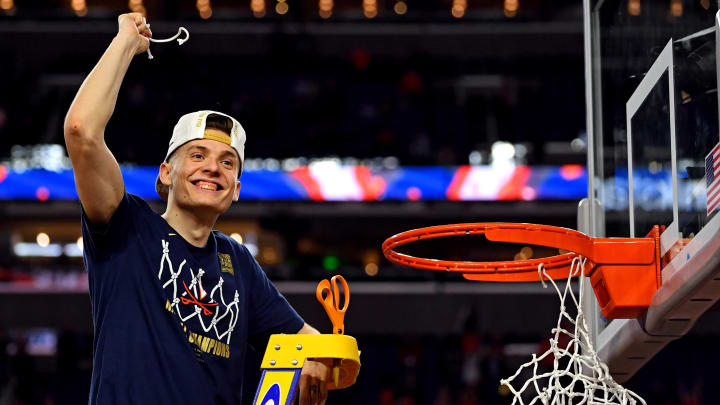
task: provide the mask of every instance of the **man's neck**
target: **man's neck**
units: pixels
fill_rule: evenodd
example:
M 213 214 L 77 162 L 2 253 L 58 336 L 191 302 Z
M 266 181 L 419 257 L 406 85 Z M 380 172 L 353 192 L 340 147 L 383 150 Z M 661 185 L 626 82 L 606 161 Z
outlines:
M 194 246 L 203 247 L 206 245 L 208 238 L 218 216 L 212 214 L 204 216 L 197 215 L 198 213 L 186 210 L 171 204 L 168 204 L 167 210 L 162 216 L 172 228 L 176 230 L 185 240 Z

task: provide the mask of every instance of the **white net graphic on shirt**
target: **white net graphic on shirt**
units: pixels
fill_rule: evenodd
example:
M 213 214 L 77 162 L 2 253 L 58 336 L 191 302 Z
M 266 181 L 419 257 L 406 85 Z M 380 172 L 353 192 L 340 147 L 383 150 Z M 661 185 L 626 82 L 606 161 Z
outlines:
M 507 387 L 513 395 L 512 404 L 572 405 L 622 405 L 647 404 L 641 397 L 617 383 L 611 376 L 608 367 L 600 360 L 590 340 L 588 328 L 582 308 L 583 288 L 579 288 L 579 297 L 575 296 L 570 281 L 573 276 L 580 274 L 580 287 L 584 282 L 586 258 L 576 257 L 572 262 L 570 276 L 562 293 L 557 285 L 547 274 L 542 264 L 538 268 L 543 285 L 546 289 L 544 278 L 549 279 L 560 298 L 560 313 L 556 327 L 551 332 L 554 336 L 549 339 L 550 349 L 538 356 L 533 353 L 532 360 L 522 365 L 511 377 L 501 380 L 501 384 Z M 520 376 L 531 371 L 532 375 L 518 388 L 513 387 L 512 382 Z M 566 300 L 568 296 L 578 311 L 574 319 L 566 310 Z M 552 369 L 548 370 L 542 364 L 552 360 Z M 566 329 L 562 326 L 565 321 L 571 325 Z M 567 344 L 559 343 L 567 339 Z
M 238 319 L 239 309 L 238 305 L 239 295 L 237 291 L 234 292 L 234 300 L 227 304 L 223 292 L 223 280 L 222 276 L 208 294 L 203 286 L 202 278 L 205 273 L 202 268 L 198 269 L 196 274 L 191 267 L 186 266 L 187 261 L 183 260 L 175 271 L 169 256 L 169 242 L 162 240 L 163 254 L 158 275 L 158 279 L 162 282 L 163 273 L 166 267 L 169 273 L 169 278 L 163 285 L 163 290 L 172 285 L 171 305 L 183 323 L 196 316 L 204 332 L 214 331 L 219 341 L 225 340 L 229 345 L 231 336 Z M 180 277 L 185 268 L 190 274 L 190 286 Z M 227 322 L 220 322 L 228 317 Z M 222 330 L 224 325 L 228 325 L 226 329 Z M 188 307 L 193 309 L 188 311 Z

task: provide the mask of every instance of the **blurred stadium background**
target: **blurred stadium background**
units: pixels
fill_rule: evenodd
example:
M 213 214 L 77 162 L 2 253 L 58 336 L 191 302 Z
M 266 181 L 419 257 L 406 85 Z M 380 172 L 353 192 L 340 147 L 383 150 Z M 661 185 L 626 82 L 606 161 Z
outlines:
M 151 44 L 155 60 L 137 56 L 125 80 L 105 139 L 121 165 L 128 190 L 149 200 L 159 212 L 163 207 L 152 186 L 174 123 L 181 114 L 202 108 L 227 112 L 240 120 L 249 135 L 241 198 L 216 226 L 253 249 L 259 262 L 307 321 L 327 333 L 330 324 L 314 297 L 315 282 L 337 272 L 349 280 L 352 296 L 345 332 L 359 338 L 363 367 L 356 386 L 330 395 L 329 404 L 505 404 L 511 401 L 498 382 L 541 348 L 555 322 L 558 302 L 554 294 L 534 284 L 494 285 L 466 282 L 450 275 L 394 267 L 381 256 L 380 245 L 387 236 L 412 228 L 445 223 L 495 221 L 532 222 L 576 228 L 577 202 L 587 195 L 582 3 L 576 0 L 253 0 L 144 1 L 140 0 L 0 0 L 0 404 L 75 404 L 87 401 L 92 349 L 90 308 L 81 256 L 79 209 L 62 134 L 63 117 L 75 92 L 116 32 L 116 15 L 131 10 L 147 14 L 156 38 L 166 38 L 185 25 L 192 38 L 185 44 Z M 711 380 L 718 353 L 718 310 L 712 309 L 701 320 L 690 335 L 670 345 L 627 384 L 653 404 L 712 404 L 720 400 L 720 388 Z M 419 244 L 414 253 L 431 257 L 492 260 L 544 255 L 542 250 L 516 245 L 491 246 L 470 238 Z M 718 7 L 707 1 L 667 0 L 667 25 L 688 9 Z M 251 358 L 245 392 L 254 393 L 258 358 Z M 616 1 L 620 7 L 639 7 L 641 0 Z

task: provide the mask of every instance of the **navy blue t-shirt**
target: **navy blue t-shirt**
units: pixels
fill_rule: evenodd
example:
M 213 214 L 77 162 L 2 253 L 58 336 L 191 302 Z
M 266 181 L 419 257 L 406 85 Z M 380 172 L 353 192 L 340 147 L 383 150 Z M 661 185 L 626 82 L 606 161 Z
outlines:
M 139 197 L 126 193 L 108 225 L 100 227 L 92 225 L 83 212 L 82 223 L 85 265 L 88 271 L 95 336 L 93 366 L 89 403 L 106 405 L 123 404 L 240 404 L 243 372 L 248 342 L 265 342 L 271 333 L 295 333 L 303 327 L 303 321 L 268 279 L 247 248 L 218 231 L 212 231 L 205 247 L 199 248 L 188 243 Z

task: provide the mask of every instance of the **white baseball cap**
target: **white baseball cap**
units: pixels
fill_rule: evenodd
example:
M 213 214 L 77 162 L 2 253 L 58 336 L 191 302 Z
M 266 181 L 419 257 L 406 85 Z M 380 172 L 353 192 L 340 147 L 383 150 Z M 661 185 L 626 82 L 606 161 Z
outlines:
M 238 174 L 238 178 L 242 171 L 244 160 L 244 146 L 246 139 L 246 134 L 240 123 L 232 117 L 226 114 L 214 111 L 205 110 L 184 114 L 178 121 L 174 128 L 172 136 L 169 143 L 169 147 L 164 161 L 167 162 L 172 153 L 184 144 L 190 141 L 200 139 L 209 139 L 225 143 L 231 146 L 236 152 L 240 160 L 240 169 Z M 229 136 L 219 135 L 215 133 L 205 133 L 206 121 L 209 115 L 217 115 L 225 117 L 231 120 L 233 124 Z M 156 182 L 156 192 L 166 201 L 168 197 L 168 191 L 166 186 L 162 184 L 158 175 Z

